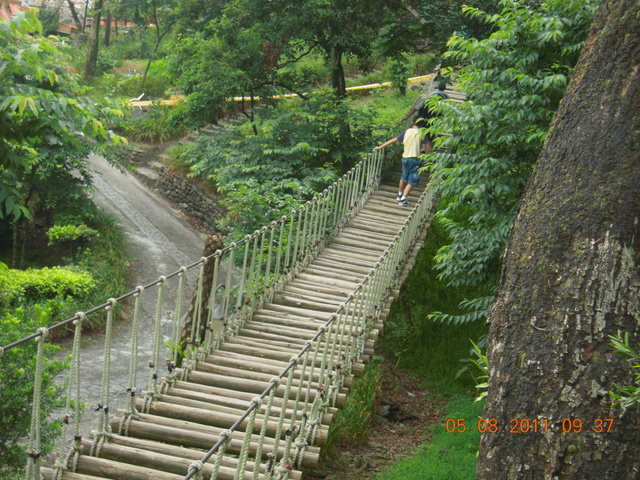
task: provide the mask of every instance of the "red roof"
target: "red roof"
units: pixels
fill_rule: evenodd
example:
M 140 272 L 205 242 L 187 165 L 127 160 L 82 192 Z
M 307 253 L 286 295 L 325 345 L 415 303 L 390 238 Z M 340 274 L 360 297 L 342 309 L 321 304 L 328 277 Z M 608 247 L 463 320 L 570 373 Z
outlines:
M 0 18 L 7 20 L 16 15 L 22 11 L 29 10 L 21 5 L 10 1 L 0 1 Z

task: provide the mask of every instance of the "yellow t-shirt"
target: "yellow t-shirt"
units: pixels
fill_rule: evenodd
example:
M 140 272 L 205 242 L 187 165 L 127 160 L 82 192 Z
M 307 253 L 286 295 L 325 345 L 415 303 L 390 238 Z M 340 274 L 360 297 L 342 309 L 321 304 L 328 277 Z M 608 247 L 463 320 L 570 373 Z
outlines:
M 421 146 L 423 141 L 424 135 L 424 129 L 418 128 L 409 128 L 398 137 L 398 140 L 402 142 L 404 146 L 404 150 L 402 155 L 404 158 L 419 157 L 421 153 Z

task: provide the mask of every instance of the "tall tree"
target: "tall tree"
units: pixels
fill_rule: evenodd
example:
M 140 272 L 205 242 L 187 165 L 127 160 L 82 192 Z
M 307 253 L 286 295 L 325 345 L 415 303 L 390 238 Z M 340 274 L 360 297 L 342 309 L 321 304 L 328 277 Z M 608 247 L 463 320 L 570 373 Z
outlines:
M 499 293 L 491 310 L 488 355 L 491 367 L 489 392 L 482 423 L 483 430 L 477 474 L 478 480 L 571 479 L 599 478 L 603 480 L 640 479 L 640 411 L 613 405 L 609 393 L 614 384 L 630 384 L 634 379 L 627 358 L 613 353 L 608 336 L 620 331 L 629 332 L 633 345 L 640 341 L 640 268 L 638 223 L 640 218 L 640 3 L 636 0 L 606 0 L 601 6 L 520 207 L 509 240 Z
M 371 54 L 371 49 L 385 18 L 386 10 L 391 3 L 384 0 L 353 0 L 346 2 L 339 0 L 330 1 L 322 0 L 307 0 L 304 4 L 304 14 L 314 20 L 300 23 L 300 34 L 323 52 L 328 61 L 331 72 L 331 78 L 332 86 L 337 95 L 341 97 L 346 94 L 346 86 L 343 62 L 345 57 L 350 56 L 365 59 Z M 401 6 L 396 4 L 396 8 Z
M 102 15 L 104 0 L 96 0 L 93 7 L 93 13 L 90 37 L 89 42 L 88 51 L 85 64 L 84 75 L 85 80 L 90 80 L 97 74 L 97 64 L 99 51 L 100 37 L 100 26 Z

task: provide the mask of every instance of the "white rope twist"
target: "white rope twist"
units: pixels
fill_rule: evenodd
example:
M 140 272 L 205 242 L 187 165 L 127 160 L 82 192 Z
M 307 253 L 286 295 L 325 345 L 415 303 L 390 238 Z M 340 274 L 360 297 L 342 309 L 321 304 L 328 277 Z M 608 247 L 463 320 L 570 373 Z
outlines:
M 204 465 L 200 460 L 196 460 L 189 465 L 189 469 L 190 471 L 193 470 L 197 472 L 201 471 L 203 469 Z
M 106 308 L 106 310 L 108 310 L 112 308 L 116 305 L 117 302 L 115 298 L 110 298 L 107 300 L 108 306 L 104 308 Z
M 136 294 L 135 292 L 134 297 L 139 295 L 140 294 L 145 290 L 144 286 L 138 286 L 135 288 Z
M 0 347 L 0 358 L 4 355 L 5 351 L 6 350 L 2 347 Z
M 251 403 L 255 404 L 257 407 L 261 406 L 263 402 L 263 398 L 259 396 L 257 396 L 252 399 Z
M 45 340 L 49 334 L 49 329 L 45 327 L 39 327 L 37 331 L 40 335 L 40 340 Z

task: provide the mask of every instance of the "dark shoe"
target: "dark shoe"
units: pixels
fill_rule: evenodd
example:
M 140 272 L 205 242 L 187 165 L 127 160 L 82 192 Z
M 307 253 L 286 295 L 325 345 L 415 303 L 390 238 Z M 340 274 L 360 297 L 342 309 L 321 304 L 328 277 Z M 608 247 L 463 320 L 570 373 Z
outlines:
M 411 205 L 410 204 L 407 199 L 403 199 L 405 200 L 399 200 L 398 204 L 403 207 L 407 207 Z

